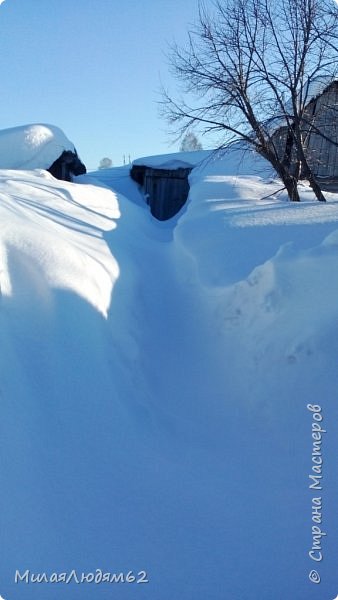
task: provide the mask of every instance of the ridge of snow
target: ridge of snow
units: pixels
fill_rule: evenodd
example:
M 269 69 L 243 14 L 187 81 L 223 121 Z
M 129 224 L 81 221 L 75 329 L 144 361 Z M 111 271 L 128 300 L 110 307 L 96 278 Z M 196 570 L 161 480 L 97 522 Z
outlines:
M 206 150 L 201 151 L 179 152 L 175 153 L 139 158 L 133 161 L 132 166 L 136 165 L 155 168 L 174 170 L 178 168 L 187 168 L 196 166 L 209 157 L 211 152 Z
M 64 150 L 75 151 L 74 145 L 70 142 L 61 129 L 53 125 L 36 123 L 0 130 L 0 169 L 48 169 L 56 159 L 61 155 Z

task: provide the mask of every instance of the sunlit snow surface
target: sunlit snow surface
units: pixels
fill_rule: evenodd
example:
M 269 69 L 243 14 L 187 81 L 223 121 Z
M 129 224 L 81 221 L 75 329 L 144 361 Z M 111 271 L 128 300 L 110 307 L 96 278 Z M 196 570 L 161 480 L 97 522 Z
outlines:
M 176 219 L 163 223 L 154 220 L 125 167 L 80 176 L 75 184 L 57 181 L 44 171 L 0 171 L 1 347 L 0 378 L 1 410 L 1 459 L 0 506 L 1 531 L 0 594 L 7 600 L 103 599 L 182 600 L 300 600 L 334 598 L 338 591 L 336 560 L 338 552 L 338 410 L 337 406 L 338 374 L 338 196 L 327 194 L 327 204 L 318 204 L 305 184 L 301 189 L 302 203 L 290 204 L 264 162 L 236 151 L 205 160 L 192 171 L 189 201 Z M 14 583 L 16 569 L 23 575 L 28 568 L 31 574 L 94 573 L 146 573 L 150 583 Z M 320 405 L 322 420 L 322 490 L 309 490 L 313 447 L 312 429 L 313 417 L 306 404 Z M 311 560 L 312 526 L 320 526 L 326 534 L 321 540 L 324 561 Z M 313 497 L 322 499 L 322 524 L 310 519 Z M 311 583 L 308 573 L 316 568 L 322 583 Z
M 68 139 L 61 129 L 53 125 L 45 124 L 30 124 L 6 129 L 0 130 L 0 169 L 48 169 L 58 157 L 65 151 L 74 151 L 74 145 Z

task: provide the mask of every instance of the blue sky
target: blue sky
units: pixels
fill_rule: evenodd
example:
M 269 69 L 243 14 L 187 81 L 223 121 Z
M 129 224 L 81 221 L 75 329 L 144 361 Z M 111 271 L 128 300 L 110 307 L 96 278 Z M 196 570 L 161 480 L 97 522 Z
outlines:
M 36 0 L 4 0 L 0 7 L 1 34 L 0 39 L 1 102 L 0 129 L 36 122 L 50 123 L 59 126 L 77 147 L 79 154 L 89 168 L 96 168 L 101 158 L 108 155 L 115 165 L 122 164 L 124 155 L 131 158 L 177 150 L 178 144 L 172 145 L 167 125 L 160 117 L 158 107 L 160 80 L 175 90 L 175 82 L 171 81 L 165 54 L 169 43 L 175 38 L 180 44 L 185 43 L 188 26 L 195 21 L 198 13 L 198 0 Z

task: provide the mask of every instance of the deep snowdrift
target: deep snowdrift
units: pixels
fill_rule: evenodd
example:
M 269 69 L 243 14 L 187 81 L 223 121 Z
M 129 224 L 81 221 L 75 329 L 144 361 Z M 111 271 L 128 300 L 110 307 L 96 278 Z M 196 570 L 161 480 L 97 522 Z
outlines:
M 191 174 L 190 200 L 177 219 L 162 224 L 152 218 L 124 168 L 83 176 L 74 184 L 57 181 L 44 171 L 0 171 L 1 253 L 1 345 L 0 366 L 2 470 L 0 504 L 2 524 L 1 542 L 0 593 L 6 600 L 36 600 L 109 598 L 159 600 L 332 599 L 338 592 L 335 566 L 338 547 L 337 476 L 338 432 L 337 387 L 338 261 L 338 196 L 328 195 L 327 205 L 318 204 L 304 185 L 301 205 L 293 205 L 274 193 L 280 188 L 262 161 L 235 153 L 206 161 Z M 70 575 L 73 568 L 80 580 L 83 573 L 132 573 L 149 583 L 77 583 L 74 574 L 70 583 L 46 583 L 53 573 Z M 312 461 L 314 425 L 322 423 L 320 464 Z M 324 560 L 316 561 L 309 556 L 316 533 Z M 311 519 L 312 498 L 321 503 L 322 523 Z M 321 474 L 320 489 L 309 489 L 312 474 Z M 322 583 L 311 583 L 309 573 L 317 570 Z M 32 583 L 31 576 L 45 574 L 41 583 Z M 14 584 L 16 569 L 24 580 Z M 328 534 L 321 537 L 313 526 Z M 307 404 L 318 405 L 315 413 Z
M 0 169 L 48 169 L 61 154 L 65 151 L 75 152 L 74 145 L 70 142 L 61 129 L 53 125 L 45 124 L 28 124 L 30 125 L 19 126 L 7 129 L 0 130 Z

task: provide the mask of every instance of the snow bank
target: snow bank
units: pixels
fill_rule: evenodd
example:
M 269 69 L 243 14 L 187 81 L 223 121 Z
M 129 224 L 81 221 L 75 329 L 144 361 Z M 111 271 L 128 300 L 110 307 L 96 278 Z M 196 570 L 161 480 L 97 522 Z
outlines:
M 195 167 L 210 156 L 211 152 L 209 151 L 191 151 L 189 152 L 182 152 L 172 153 L 167 155 L 151 156 L 140 158 L 133 161 L 132 165 L 136 165 L 162 169 L 174 170 L 180 168 L 184 168 Z
M 106 247 L 103 238 L 104 231 L 115 227 L 114 219 L 118 219 L 120 214 L 116 199 L 106 190 L 87 185 L 80 190 L 78 186 L 67 187 L 67 183 L 60 183 L 45 171 L 19 171 L 1 170 L 0 175 L 0 211 L 2 223 L 1 243 L 3 262 L 0 279 L 3 297 L 24 302 L 33 292 L 37 302 L 42 304 L 51 296 L 52 288 L 66 290 L 80 296 L 104 314 L 108 311 L 113 284 L 118 276 L 118 266 Z
M 60 129 L 52 125 L 40 124 L 31 124 L 3 130 L 0 130 L 0 169 L 48 169 L 52 164 L 65 150 L 74 152 L 74 146 Z
M 193 171 L 190 177 L 191 186 L 188 203 L 174 232 L 176 243 L 194 260 L 202 282 L 213 286 L 230 284 L 248 276 L 255 266 L 262 264 L 277 253 L 280 247 L 289 242 L 294 242 L 298 248 L 307 247 L 317 243 L 337 226 L 338 210 L 335 194 L 327 194 L 328 202 L 324 205 L 315 201 L 311 189 L 305 184 L 300 186 L 301 204 L 290 203 L 285 192 L 280 193 L 281 183 L 272 177 L 271 170 L 266 161 L 249 151 L 245 152 L 239 148 L 234 151 L 217 155 Z
M 296 206 L 277 193 L 280 186 L 262 159 L 235 151 L 208 159 L 192 171 L 189 201 L 174 224 L 153 220 L 124 168 L 77 177 L 78 184 L 55 181 L 47 172 L 0 171 L 1 349 L 0 353 L 1 441 L 5 459 L 1 473 L 0 511 L 3 519 L 0 594 L 6 599 L 54 600 L 56 588 L 66 600 L 108 598 L 115 594 L 122 600 L 205 600 L 282 598 L 300 600 L 332 598 L 337 594 L 336 565 L 338 530 L 336 503 L 338 491 L 336 460 L 338 449 L 337 350 L 338 197 L 330 194 L 326 205 L 315 202 L 309 188 L 302 187 L 302 202 Z M 124 574 L 125 583 L 36 583 L 14 582 L 16 568 L 22 574 L 65 573 Z M 312 472 L 313 425 L 323 418 L 321 489 L 308 489 Z M 315 525 L 328 534 L 321 540 L 324 559 L 316 563 L 310 556 Z M 311 520 L 313 498 L 321 502 L 321 522 Z M 308 575 L 314 568 L 321 576 L 320 586 L 311 582 Z M 130 572 L 141 580 L 145 570 L 148 583 L 132 583 Z M 307 405 L 319 406 L 315 420 Z

